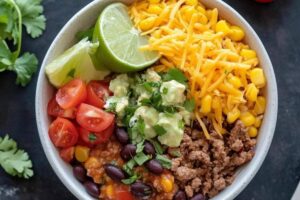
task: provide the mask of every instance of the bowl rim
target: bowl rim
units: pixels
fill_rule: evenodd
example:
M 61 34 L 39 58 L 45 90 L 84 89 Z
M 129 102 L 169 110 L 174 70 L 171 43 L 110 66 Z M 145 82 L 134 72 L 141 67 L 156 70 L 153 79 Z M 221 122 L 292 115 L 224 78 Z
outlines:
M 254 38 L 255 42 L 260 49 L 262 57 L 264 58 L 269 70 L 269 77 L 267 87 L 270 97 L 273 101 L 267 103 L 267 108 L 270 112 L 268 120 L 268 126 L 267 128 L 268 134 L 264 142 L 261 152 L 255 154 L 255 155 L 251 162 L 246 164 L 247 170 L 247 174 L 239 179 L 240 185 L 230 188 L 230 190 L 223 194 L 222 199 L 217 196 L 213 198 L 214 200 L 233 199 L 248 185 L 260 168 L 265 159 L 271 144 L 276 126 L 278 105 L 278 95 L 276 79 L 273 67 L 268 54 L 262 42 L 254 30 L 246 20 L 234 9 L 225 2 L 221 0 L 202 0 L 205 2 L 212 1 L 212 4 L 217 4 L 222 7 L 233 15 L 237 16 L 238 20 L 249 30 L 246 34 L 251 34 Z M 63 184 L 67 187 L 69 191 L 79 199 L 86 197 L 84 193 L 77 188 L 77 187 L 68 176 L 57 161 L 57 157 L 53 151 L 48 151 L 49 145 L 49 141 L 46 141 L 43 131 L 42 123 L 42 117 L 41 109 L 43 105 L 41 101 L 40 97 L 43 92 L 43 82 L 48 81 L 44 74 L 46 62 L 48 60 L 52 50 L 71 24 L 79 18 L 83 14 L 101 2 L 105 2 L 105 0 L 94 0 L 82 8 L 72 16 L 55 37 L 48 50 L 44 58 L 38 75 L 38 79 L 36 89 L 35 103 L 36 119 L 39 135 L 45 155 L 52 168 Z M 225 190 L 231 186 L 230 184 Z

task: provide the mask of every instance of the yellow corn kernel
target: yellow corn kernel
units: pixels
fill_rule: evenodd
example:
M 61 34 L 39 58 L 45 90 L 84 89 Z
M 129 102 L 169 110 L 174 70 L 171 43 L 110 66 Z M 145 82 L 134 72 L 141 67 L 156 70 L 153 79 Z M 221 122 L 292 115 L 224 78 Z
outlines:
M 245 35 L 244 30 L 237 26 L 231 26 L 230 28 L 231 30 L 229 36 L 230 39 L 234 41 L 239 41 L 243 40 L 243 39 Z
M 150 4 L 148 10 L 149 13 L 156 14 L 160 14 L 162 12 L 162 8 L 158 5 L 154 4 Z
M 226 35 L 230 33 L 230 27 L 228 23 L 224 20 L 219 20 L 221 21 L 218 21 L 215 28 L 216 30 L 216 32 L 222 32 Z
M 255 122 L 255 117 L 249 112 L 243 112 L 245 113 L 241 113 L 240 118 L 240 119 L 244 124 L 244 125 L 248 127 L 253 125 Z
M 240 116 L 240 111 L 236 106 L 233 110 L 227 113 L 227 122 L 230 123 L 234 123 Z
M 207 95 L 203 97 L 201 101 L 201 112 L 205 114 L 210 112 L 211 110 L 212 101 L 212 97 L 209 95 Z
M 254 107 L 254 111 L 257 115 L 262 114 L 264 113 L 266 105 L 266 99 L 264 97 L 260 96 L 259 97 L 258 96 Z
M 257 117 L 255 120 L 254 126 L 257 128 L 259 128 L 261 125 L 262 120 L 261 119 Z
M 150 0 L 148 1 L 152 4 L 155 4 L 160 3 L 160 0 Z
M 161 180 L 161 182 L 160 180 L 163 190 L 163 191 L 167 193 L 172 191 L 174 186 L 174 181 L 173 183 L 172 177 L 166 176 L 167 175 L 162 175 Z
M 245 59 L 243 60 L 247 60 L 258 57 L 256 56 L 256 52 L 254 50 L 246 49 L 242 49 L 240 53 L 240 55 Z
M 240 88 L 242 86 L 242 82 L 241 82 L 240 78 L 239 78 L 236 76 L 231 76 L 228 81 L 230 82 L 228 83 L 230 83 L 236 88 Z
M 197 11 L 198 11 L 204 15 L 206 15 L 206 11 L 204 7 L 200 6 L 198 6 L 196 7 Z
M 196 6 L 198 4 L 198 0 L 187 0 L 184 2 L 188 5 L 192 6 Z
M 80 162 L 85 162 L 89 157 L 90 148 L 83 146 L 78 145 L 78 146 L 75 147 L 75 158 Z
M 257 96 L 259 91 L 253 83 L 249 84 L 246 88 L 246 92 L 245 94 L 246 98 L 250 101 L 254 101 L 253 102 L 257 100 Z
M 257 137 L 258 132 L 257 128 L 253 127 L 250 127 L 248 131 L 248 135 L 252 138 Z
M 149 17 L 143 20 L 139 23 L 139 27 L 142 31 L 146 31 L 151 29 L 151 27 L 152 29 L 154 25 L 156 20 L 156 17 Z
M 264 74 L 263 69 L 259 68 L 255 68 L 250 71 L 250 78 L 251 82 L 255 84 L 256 86 L 260 88 L 265 86 L 266 81 L 265 78 Z
M 113 185 L 109 184 L 111 185 L 106 186 L 105 191 L 106 195 L 109 199 L 113 199 L 114 197 L 114 189 Z

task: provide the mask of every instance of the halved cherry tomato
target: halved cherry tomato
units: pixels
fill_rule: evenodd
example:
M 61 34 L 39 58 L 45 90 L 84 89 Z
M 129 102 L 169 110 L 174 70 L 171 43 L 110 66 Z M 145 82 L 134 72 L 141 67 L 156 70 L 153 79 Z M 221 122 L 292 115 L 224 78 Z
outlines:
M 59 155 L 60 153 L 60 156 L 64 161 L 70 163 L 73 159 L 74 157 L 75 147 L 73 146 L 68 148 L 62 149 L 61 148 Z
M 47 108 L 48 115 L 55 117 L 60 117 L 73 119 L 76 118 L 76 108 L 70 108 L 65 110 L 60 107 L 56 101 L 55 97 L 53 97 L 49 102 Z
M 110 113 L 106 112 L 99 108 L 83 103 L 79 106 L 77 114 L 76 119 L 79 125 L 89 131 L 96 132 L 101 132 L 106 129 L 113 123 L 114 119 L 114 115 Z
M 101 108 L 104 106 L 106 98 L 111 95 L 111 92 L 109 91 L 109 87 L 108 83 L 101 81 L 103 82 L 97 81 L 92 81 L 88 83 L 87 88 L 87 103 L 94 106 Z
M 76 106 L 85 101 L 87 96 L 86 85 L 82 80 L 78 79 L 73 79 L 65 85 L 61 87 L 58 91 L 56 95 L 56 100 L 59 105 L 64 109 L 68 109 Z
M 129 192 L 131 191 L 120 189 L 122 190 L 117 190 L 116 193 L 116 200 L 133 200 L 133 197 L 131 193 Z
M 113 134 L 115 126 L 114 121 L 108 128 L 103 131 L 99 133 L 92 132 L 85 129 L 81 127 L 79 129 L 79 133 L 80 137 L 83 142 L 83 144 L 95 145 L 107 142 L 112 134 Z
M 54 145 L 57 147 L 65 148 L 70 147 L 76 144 L 77 143 L 79 134 L 78 133 L 73 123 L 70 121 L 66 119 L 58 117 L 57 119 L 53 121 L 49 128 L 49 136 Z

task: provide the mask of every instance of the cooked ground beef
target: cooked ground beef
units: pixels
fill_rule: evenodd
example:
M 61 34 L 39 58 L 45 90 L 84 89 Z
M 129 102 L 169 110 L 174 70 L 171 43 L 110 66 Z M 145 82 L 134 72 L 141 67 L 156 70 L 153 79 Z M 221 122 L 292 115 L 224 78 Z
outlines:
M 191 197 L 198 193 L 205 195 L 211 198 L 233 182 L 236 169 L 252 159 L 254 155 L 254 147 L 256 143 L 256 139 L 252 139 L 247 135 L 247 130 L 241 121 L 237 121 L 234 126 L 230 126 L 230 133 L 224 135 L 223 138 L 216 133 L 210 126 L 209 122 L 205 121 L 206 124 L 209 129 L 211 135 L 211 139 L 207 140 L 197 126 L 194 130 L 187 128 L 184 135 L 183 140 L 180 146 L 181 157 L 172 159 L 172 169 L 177 183 L 180 188 L 185 191 L 188 197 Z

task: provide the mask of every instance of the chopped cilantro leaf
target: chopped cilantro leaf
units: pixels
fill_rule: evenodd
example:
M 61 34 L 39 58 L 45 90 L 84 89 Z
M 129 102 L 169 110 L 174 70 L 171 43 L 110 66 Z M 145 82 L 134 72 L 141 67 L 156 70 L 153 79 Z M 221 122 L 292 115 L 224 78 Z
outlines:
M 70 76 L 68 77 L 74 78 L 76 70 L 77 69 L 73 68 L 68 72 L 67 76 Z
M 129 185 L 133 183 L 140 178 L 139 177 L 137 174 L 135 174 L 130 177 L 126 179 L 122 179 L 121 181 L 123 181 L 121 182 L 127 185 Z
M 159 154 L 163 154 L 164 153 L 164 149 L 159 142 L 158 142 L 155 140 L 151 139 L 149 140 L 154 147 L 156 152 Z
M 184 103 L 184 107 L 187 111 L 192 112 L 194 111 L 195 107 L 195 100 L 193 99 L 188 99 L 190 100 L 186 100 Z
M 174 80 L 180 83 L 185 84 L 186 84 L 187 80 L 186 76 L 178 69 L 177 68 L 173 68 L 171 69 L 163 76 L 163 80 L 166 81 Z
M 79 31 L 76 35 L 76 37 L 78 40 L 79 41 L 87 37 L 89 41 L 91 41 L 93 37 L 94 27 L 91 28 L 84 31 Z
M 169 154 L 174 157 L 181 157 L 182 154 L 181 153 L 179 148 L 170 148 L 168 151 Z
M 144 147 L 144 139 L 143 141 L 138 143 L 136 146 L 137 146 L 136 151 L 136 153 L 139 153 L 143 151 Z
M 89 140 L 89 141 L 93 142 L 94 141 L 98 138 L 97 137 L 94 133 L 91 132 L 91 134 L 90 132 L 88 136 Z
M 110 104 L 109 102 L 109 107 L 106 109 L 104 109 L 108 112 L 116 113 L 115 112 L 117 104 L 117 102 L 111 102 Z
M 154 129 L 157 134 L 157 135 L 161 136 L 165 134 L 167 132 L 163 127 L 159 125 L 157 125 L 153 126 Z
M 168 92 L 168 88 L 163 88 L 163 94 L 167 94 Z
M 160 154 L 156 155 L 156 158 L 164 168 L 169 169 L 172 167 L 172 163 L 171 160 L 166 157 L 162 155 L 158 155 Z
M 128 175 L 132 175 L 133 173 L 133 169 L 136 165 L 136 163 L 134 159 L 129 160 L 126 164 L 124 164 L 122 168 L 123 168 L 123 169 Z
M 147 155 L 146 156 L 143 152 L 139 152 L 141 153 L 136 154 L 133 159 L 134 159 L 136 163 L 140 166 L 144 164 L 146 162 L 151 159 L 151 156 Z

